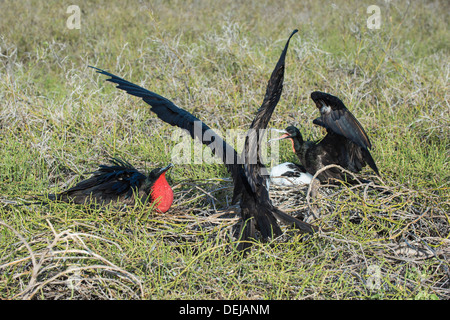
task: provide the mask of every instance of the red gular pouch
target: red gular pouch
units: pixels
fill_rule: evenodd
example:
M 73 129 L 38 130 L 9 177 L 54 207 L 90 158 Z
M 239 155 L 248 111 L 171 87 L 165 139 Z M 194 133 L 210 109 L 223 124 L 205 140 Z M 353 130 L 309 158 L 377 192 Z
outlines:
M 154 169 L 149 175 L 149 178 L 152 182 L 150 190 L 151 194 L 151 202 L 155 203 L 155 207 L 159 212 L 163 213 L 167 212 L 170 208 L 173 202 L 173 191 L 166 179 L 165 173 L 174 165 L 170 164 L 163 168 Z

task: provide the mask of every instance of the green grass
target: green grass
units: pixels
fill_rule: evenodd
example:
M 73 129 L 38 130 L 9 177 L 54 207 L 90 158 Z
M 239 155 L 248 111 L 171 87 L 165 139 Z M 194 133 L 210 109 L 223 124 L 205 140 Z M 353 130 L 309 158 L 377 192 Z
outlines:
M 212 1 L 208 6 L 196 1 L 106 2 L 81 3 L 81 30 L 67 29 L 67 5 L 58 1 L 4 1 L 0 6 L 0 231 L 0 297 L 4 299 L 442 299 L 449 299 L 449 186 L 450 114 L 448 88 L 449 54 L 448 2 L 444 1 L 380 2 L 382 21 L 380 30 L 366 29 L 367 7 L 373 2 L 343 1 L 285 1 Z M 306 238 L 291 230 L 268 244 L 256 242 L 248 257 L 237 258 L 234 250 L 239 208 L 229 205 L 232 193 L 230 181 L 212 179 L 229 177 L 222 164 L 177 164 L 168 175 L 176 193 L 172 211 L 163 216 L 139 205 L 124 212 L 110 208 L 100 211 L 65 204 L 33 205 L 14 205 L 39 194 L 60 191 L 85 177 L 111 156 L 121 156 L 139 167 L 148 169 L 171 161 L 171 149 L 180 141 L 172 138 L 173 128 L 155 118 L 145 103 L 118 90 L 87 66 L 97 66 L 159 93 L 188 110 L 221 133 L 229 129 L 247 130 L 263 98 L 268 78 L 292 29 L 299 28 L 288 49 L 283 95 L 268 126 L 278 128 L 296 124 L 307 138 L 317 139 L 325 133 L 311 123 L 318 113 L 309 96 L 315 89 L 338 95 L 364 126 L 374 146 L 372 153 L 383 176 L 377 183 L 391 192 L 388 196 L 361 187 L 333 189 L 308 206 L 302 192 L 291 191 L 273 192 L 274 202 L 288 212 L 317 213 L 317 224 L 335 228 Z M 280 143 L 280 161 L 296 161 L 288 143 Z M 362 175 L 374 178 L 368 168 Z

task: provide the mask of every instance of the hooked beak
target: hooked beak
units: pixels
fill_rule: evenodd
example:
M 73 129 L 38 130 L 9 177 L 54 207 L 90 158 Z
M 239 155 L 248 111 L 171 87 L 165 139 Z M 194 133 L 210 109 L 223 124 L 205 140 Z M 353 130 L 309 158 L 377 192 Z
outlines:
M 277 138 L 273 138 L 268 141 L 268 143 L 270 143 L 274 141 L 282 140 L 284 139 L 291 138 L 291 136 L 286 130 L 278 129 L 271 129 L 271 130 L 282 134 L 281 136 Z
M 174 166 L 172 163 L 170 163 L 165 167 L 161 168 L 159 172 L 160 175 L 164 173 Z

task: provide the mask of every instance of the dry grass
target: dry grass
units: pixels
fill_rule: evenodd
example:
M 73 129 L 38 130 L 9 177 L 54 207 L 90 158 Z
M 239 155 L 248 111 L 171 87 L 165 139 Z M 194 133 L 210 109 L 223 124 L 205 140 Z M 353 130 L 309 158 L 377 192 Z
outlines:
M 113 2 L 96 1 L 82 4 L 81 30 L 68 30 L 66 7 L 57 2 L 7 1 L 0 4 L 0 279 L 0 299 L 450 299 L 449 201 L 450 112 L 448 94 L 448 5 L 447 1 L 387 2 L 380 4 L 383 24 L 379 30 L 366 29 L 367 5 L 354 1 L 338 1 L 332 4 L 289 0 L 245 3 L 230 1 L 213 2 L 208 6 L 196 1 Z M 163 94 L 219 131 L 248 128 L 262 100 L 267 79 L 287 37 L 295 27 L 300 30 L 289 46 L 283 95 L 269 125 L 276 128 L 297 125 L 307 138 L 319 138 L 324 133 L 311 124 L 317 113 L 309 98 L 310 91 L 323 90 L 339 96 L 362 123 L 374 144 L 372 153 L 382 173 L 382 181 L 364 171 L 362 177 L 373 181 L 372 185 L 320 186 L 317 197 L 311 197 L 312 188 L 274 188 L 270 196 L 281 209 L 322 226 L 323 230 L 312 236 L 300 235 L 290 229 L 269 243 L 256 242 L 248 256 L 242 259 L 235 251 L 239 218 L 238 206 L 230 206 L 231 182 L 221 164 L 187 164 L 174 167 L 168 176 L 175 192 L 175 206 L 164 216 L 142 206 L 97 210 L 57 203 L 41 206 L 28 203 L 33 196 L 62 190 L 80 180 L 111 156 L 123 157 L 138 167 L 149 168 L 171 162 L 171 150 L 179 141 L 173 138 L 173 129 L 155 118 L 144 103 L 116 90 L 86 66 L 95 65 Z M 280 161 L 296 161 L 288 144 L 280 143 Z
M 12 292 L 10 298 L 73 299 L 163 299 L 181 298 L 194 299 L 211 298 L 215 299 L 244 298 L 308 299 L 397 298 L 450 299 L 449 283 L 450 231 L 449 215 L 433 190 L 412 190 L 400 185 L 395 186 L 377 185 L 385 194 L 364 184 L 349 187 L 321 186 L 318 197 L 307 202 L 308 187 L 301 188 L 273 187 L 272 198 L 278 206 L 294 215 L 310 220 L 328 231 L 321 231 L 313 236 L 299 236 L 295 230 L 287 229 L 284 235 L 268 244 L 255 243 L 255 250 L 245 259 L 237 258 L 235 249 L 239 226 L 238 207 L 226 207 L 227 195 L 218 196 L 221 191 L 231 188 L 231 182 L 205 181 L 185 181 L 175 186 L 177 202 L 169 215 L 156 214 L 146 208 L 131 208 L 127 211 L 115 211 L 79 213 L 66 230 L 54 230 L 51 220 L 59 224 L 62 217 L 43 216 L 41 225 L 45 230 L 31 233 L 27 240 L 15 229 L 3 222 L 1 224 L 11 231 L 15 240 L 7 247 L 8 253 L 2 259 L 5 263 L 0 265 L 5 283 L 4 293 Z

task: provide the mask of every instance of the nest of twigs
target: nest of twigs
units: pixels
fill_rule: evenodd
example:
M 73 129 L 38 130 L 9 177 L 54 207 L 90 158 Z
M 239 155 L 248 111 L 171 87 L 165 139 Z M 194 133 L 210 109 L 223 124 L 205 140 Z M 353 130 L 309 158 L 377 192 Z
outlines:
M 414 284 L 403 273 L 405 264 L 421 266 L 426 261 L 432 260 L 430 274 L 421 281 L 439 297 L 446 299 L 450 298 L 449 264 L 450 256 L 450 221 L 448 213 L 449 203 L 443 203 L 436 190 L 413 190 L 401 185 L 385 185 L 381 180 L 368 183 L 353 184 L 311 185 L 289 187 L 271 186 L 271 197 L 275 205 L 286 212 L 321 227 L 321 231 L 306 240 L 331 249 L 347 256 L 348 262 L 345 266 L 346 272 L 357 274 L 374 267 L 378 278 L 377 286 L 390 285 L 396 281 L 402 281 L 413 290 Z M 0 259 L 0 282 L 14 282 L 20 289 L 10 298 L 31 299 L 35 298 L 50 299 L 94 299 L 139 298 L 143 296 L 143 284 L 138 276 L 100 255 L 85 241 L 94 239 L 102 245 L 112 247 L 120 253 L 124 250 L 112 239 L 104 237 L 94 227 L 82 232 L 75 229 L 55 230 L 49 218 L 45 220 L 51 232 L 26 236 L 0 219 L 0 227 L 10 230 L 18 240 L 8 248 L 9 253 Z M 212 179 L 208 180 L 184 180 L 174 187 L 175 197 L 173 208 L 166 214 L 158 214 L 148 208 L 140 208 L 137 218 L 141 222 L 139 230 L 124 229 L 123 232 L 142 232 L 148 237 L 156 237 L 167 244 L 175 246 L 189 245 L 202 250 L 207 242 L 229 244 L 231 249 L 236 243 L 240 221 L 239 206 L 230 204 L 232 182 L 228 179 Z M 286 225 L 286 233 L 274 242 L 289 242 L 296 231 Z M 397 274 L 379 264 L 380 260 L 399 265 Z M 119 210 L 113 218 L 118 221 L 131 215 L 129 211 Z M 368 279 L 359 279 L 366 286 Z
M 272 193 L 273 202 L 281 209 L 309 222 L 319 224 L 325 232 L 319 232 L 318 238 L 329 240 L 338 251 L 351 252 L 349 268 L 361 269 L 375 266 L 379 279 L 385 278 L 395 282 L 401 279 L 408 285 L 408 280 L 402 274 L 401 267 L 404 263 L 420 266 L 427 260 L 434 260 L 433 266 L 434 277 L 420 279 L 440 297 L 446 299 L 450 299 L 450 231 L 449 202 L 442 203 L 442 199 L 438 194 L 438 190 L 413 190 L 401 185 L 386 186 L 380 179 L 375 178 L 369 183 L 360 183 L 349 185 L 342 183 L 326 185 L 315 184 L 291 187 L 274 186 Z M 399 266 L 399 273 L 394 276 L 370 260 L 377 261 L 383 260 Z M 357 235 L 349 237 L 347 231 L 353 227 L 356 233 L 360 226 L 371 234 L 371 238 L 361 238 Z M 355 175 L 339 167 L 358 181 Z M 316 193 L 317 197 L 311 197 L 312 190 Z

